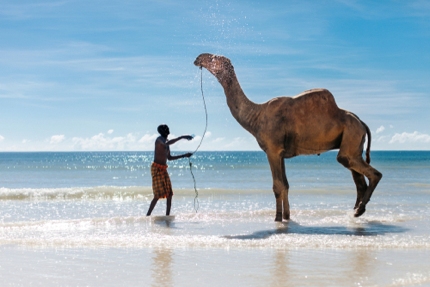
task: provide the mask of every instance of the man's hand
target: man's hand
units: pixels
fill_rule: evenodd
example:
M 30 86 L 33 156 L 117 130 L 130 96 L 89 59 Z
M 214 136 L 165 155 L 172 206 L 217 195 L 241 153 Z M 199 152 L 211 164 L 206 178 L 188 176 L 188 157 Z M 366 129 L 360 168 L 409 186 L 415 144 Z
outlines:
M 192 156 L 194 154 L 190 153 L 187 153 L 182 156 L 187 157 L 188 157 L 188 158 Z
M 189 135 L 184 135 L 183 138 L 188 140 L 192 140 L 193 138 L 193 136 Z

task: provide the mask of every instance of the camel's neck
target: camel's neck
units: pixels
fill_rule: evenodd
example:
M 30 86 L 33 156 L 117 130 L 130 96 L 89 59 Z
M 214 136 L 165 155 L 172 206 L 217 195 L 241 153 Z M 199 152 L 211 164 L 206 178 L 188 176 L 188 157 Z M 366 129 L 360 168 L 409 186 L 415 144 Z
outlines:
M 230 71 L 230 75 L 219 80 L 224 89 L 225 94 L 227 99 L 227 103 L 233 116 L 241 125 L 245 129 L 255 136 L 258 131 L 258 119 L 260 114 L 261 106 L 249 100 L 244 93 L 238 81 L 234 72 Z

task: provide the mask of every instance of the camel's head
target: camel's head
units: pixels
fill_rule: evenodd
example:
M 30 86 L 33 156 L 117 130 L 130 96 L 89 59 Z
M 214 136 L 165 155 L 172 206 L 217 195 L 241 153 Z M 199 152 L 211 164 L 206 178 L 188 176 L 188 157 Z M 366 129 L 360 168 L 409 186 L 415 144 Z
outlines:
M 223 78 L 227 77 L 231 77 L 234 73 L 234 69 L 229 59 L 223 56 L 210 54 L 208 53 L 204 53 L 199 55 L 194 62 L 194 66 L 195 65 L 201 68 L 204 67 L 216 77 L 217 77 L 220 82 Z

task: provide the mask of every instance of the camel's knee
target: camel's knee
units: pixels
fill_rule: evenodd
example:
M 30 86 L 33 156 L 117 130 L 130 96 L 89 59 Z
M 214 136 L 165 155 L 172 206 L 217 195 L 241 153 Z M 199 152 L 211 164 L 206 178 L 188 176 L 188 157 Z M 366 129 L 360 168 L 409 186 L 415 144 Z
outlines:
M 288 182 L 275 181 L 273 185 L 273 191 L 276 199 L 282 196 L 283 192 L 288 192 L 289 187 Z
M 274 183 L 273 188 L 273 190 L 275 198 L 277 199 L 281 199 L 282 191 L 282 189 L 278 188 Z

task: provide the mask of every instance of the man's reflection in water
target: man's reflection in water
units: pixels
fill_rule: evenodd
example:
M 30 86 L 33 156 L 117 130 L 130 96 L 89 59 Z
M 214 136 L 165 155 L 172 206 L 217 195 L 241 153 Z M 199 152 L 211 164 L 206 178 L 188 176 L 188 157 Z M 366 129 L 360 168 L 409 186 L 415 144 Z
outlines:
M 172 267 L 173 254 L 173 250 L 169 248 L 159 248 L 153 249 L 153 253 L 152 260 L 153 258 L 152 271 L 152 287 L 159 286 L 173 286 Z
M 159 247 L 153 249 L 152 264 L 152 286 L 173 286 L 173 278 L 172 269 L 173 259 L 174 253 L 172 248 L 168 247 Z M 168 217 L 160 216 L 156 216 L 152 218 L 152 223 L 153 233 L 157 233 L 166 236 L 170 236 L 172 232 L 171 228 L 174 228 L 173 216 Z

